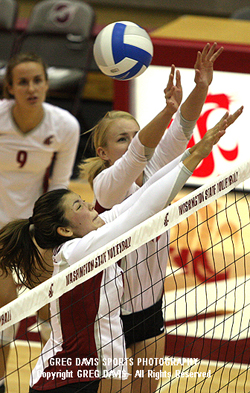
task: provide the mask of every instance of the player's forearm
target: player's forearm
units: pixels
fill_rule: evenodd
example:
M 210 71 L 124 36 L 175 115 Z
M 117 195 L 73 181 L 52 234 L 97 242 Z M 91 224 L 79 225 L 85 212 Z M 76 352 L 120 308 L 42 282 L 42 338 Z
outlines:
M 200 154 L 197 148 L 195 151 L 186 158 L 185 159 L 183 162 L 184 166 L 191 172 L 193 172 L 203 159 L 205 157 Z
M 148 179 L 148 181 L 134 193 L 123 201 L 123 202 L 116 206 L 117 215 L 119 215 L 126 211 L 129 208 L 134 205 L 144 192 L 152 185 L 157 182 L 159 187 L 163 187 L 163 181 L 168 181 L 167 177 L 173 170 L 177 169 L 181 161 L 186 160 L 184 159 L 190 155 L 189 149 L 182 154 L 153 174 L 153 176 Z M 175 176 L 171 178 L 168 184 L 169 191 L 175 182 Z M 161 193 L 162 189 L 156 189 L 156 193 Z M 166 195 L 165 193 L 163 198 L 164 202 L 164 207 L 166 200 Z M 192 174 L 190 172 L 189 176 Z
M 194 88 L 181 107 L 181 113 L 184 119 L 188 121 L 193 121 L 198 119 L 200 115 L 201 111 L 206 99 L 208 90 L 208 86 L 205 85 L 201 83 L 198 83 Z
M 166 106 L 157 116 L 140 131 L 139 136 L 140 142 L 145 146 L 149 148 L 154 148 L 157 146 L 161 139 L 171 120 L 174 113 L 172 109 L 170 107 Z
M 103 171 L 94 179 L 93 186 L 94 193 L 99 203 L 105 208 L 109 209 L 114 205 L 123 201 L 123 199 L 127 197 L 129 189 L 143 171 L 147 163 L 147 158 L 145 150 L 148 150 L 140 143 L 138 133 L 133 139 L 126 153 L 110 167 Z

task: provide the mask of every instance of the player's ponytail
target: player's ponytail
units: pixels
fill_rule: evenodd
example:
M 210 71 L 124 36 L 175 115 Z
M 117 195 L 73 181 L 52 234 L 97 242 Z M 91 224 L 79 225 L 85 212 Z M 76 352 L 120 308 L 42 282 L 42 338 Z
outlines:
M 0 274 L 9 274 L 14 271 L 21 282 L 26 286 L 31 287 L 38 283 L 38 280 L 42 273 L 48 271 L 48 265 L 41 255 L 42 250 L 52 250 L 60 245 L 69 239 L 61 235 L 57 232 L 58 227 L 65 227 L 70 224 L 64 216 L 63 197 L 72 191 L 65 189 L 58 189 L 46 193 L 39 197 L 34 206 L 33 215 L 28 219 L 21 219 L 12 221 L 3 227 L 0 231 Z
M 5 225 L 0 231 L 0 274 L 8 274 L 15 272 L 20 282 L 27 286 L 31 286 L 31 284 L 27 278 L 26 272 L 28 271 L 30 276 L 32 275 L 36 262 L 40 261 L 41 256 L 32 239 L 32 235 L 30 229 L 30 223 L 29 219 L 18 219 L 20 220 L 15 220 Z
M 98 157 L 94 157 L 86 159 L 79 165 L 79 177 L 83 179 L 87 179 L 87 180 L 93 190 L 93 181 L 96 176 L 109 166 L 108 162 L 104 160 L 97 156 Z

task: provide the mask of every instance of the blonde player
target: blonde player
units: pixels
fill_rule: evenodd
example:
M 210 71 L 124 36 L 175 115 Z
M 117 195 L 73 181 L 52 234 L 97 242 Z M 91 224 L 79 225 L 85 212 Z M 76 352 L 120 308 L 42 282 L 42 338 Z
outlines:
M 211 47 L 208 43 L 203 49 L 202 53 L 198 52 L 195 67 L 195 87 L 180 108 L 175 104 L 176 117 L 165 133 L 169 120 L 169 114 L 173 107 L 173 100 L 178 103 L 175 98 L 176 92 L 181 89 L 179 72 L 176 72 L 176 86 L 173 87 L 174 67 L 172 67 L 167 88 L 165 90 L 166 106 L 146 127 L 149 133 L 145 134 L 145 128 L 139 132 L 139 126 L 136 120 L 128 113 L 114 111 L 110 112 L 98 123 L 93 132 L 94 144 L 97 156 L 86 161 L 81 168 L 88 176 L 89 181 L 93 188 L 96 199 L 96 207 L 99 212 L 109 209 L 132 194 L 143 184 L 160 168 L 183 152 L 187 145 L 206 98 L 209 86 L 212 82 L 214 62 L 222 52 L 222 48 L 216 50 L 216 42 Z M 121 261 L 121 265 L 124 270 L 124 295 L 122 300 L 121 309 L 128 353 L 134 360 L 134 368 L 131 374 L 136 375 L 136 367 L 144 369 L 144 380 L 137 379 L 133 384 L 133 391 L 154 392 L 157 386 L 158 382 L 147 377 L 147 370 L 153 366 L 144 366 L 142 362 L 137 361 L 138 358 L 160 358 L 164 356 L 165 341 L 164 332 L 164 323 L 162 309 L 162 300 L 168 255 L 168 233 L 152 241 L 134 252 Z M 148 148 L 151 148 L 151 155 L 148 154 Z M 240 110 L 233 119 L 240 114 Z M 113 385 L 115 391 L 117 385 Z

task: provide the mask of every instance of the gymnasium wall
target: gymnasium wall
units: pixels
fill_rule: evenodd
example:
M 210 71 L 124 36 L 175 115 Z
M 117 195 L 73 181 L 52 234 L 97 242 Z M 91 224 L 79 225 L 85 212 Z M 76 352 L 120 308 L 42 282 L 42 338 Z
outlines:
M 161 10 L 171 12 L 176 12 L 180 14 L 186 13 L 189 14 L 201 14 L 209 16 L 223 16 L 228 17 L 233 12 L 239 8 L 249 6 L 249 0 L 181 0 L 116 0 L 88 0 L 88 2 L 93 4 L 112 5 L 116 7 L 134 7 L 142 9 L 146 9 L 148 8 Z

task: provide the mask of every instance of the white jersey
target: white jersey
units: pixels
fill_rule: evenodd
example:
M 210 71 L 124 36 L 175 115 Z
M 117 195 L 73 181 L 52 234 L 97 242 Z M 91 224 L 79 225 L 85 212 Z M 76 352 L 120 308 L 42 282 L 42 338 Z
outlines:
M 32 211 L 34 203 L 41 194 L 48 189 L 64 188 L 68 186 L 74 163 L 80 135 L 80 129 L 78 121 L 67 111 L 47 103 L 43 103 L 44 117 L 40 124 L 34 129 L 27 133 L 22 133 L 16 125 L 12 115 L 12 109 L 15 101 L 5 99 L 0 101 L 0 228 L 11 220 L 18 218 L 26 218 L 32 215 Z M 48 180 L 50 167 L 54 158 L 53 172 L 48 186 Z
M 94 194 L 97 202 L 96 206 L 97 210 L 108 209 L 120 202 L 135 192 L 139 187 L 135 182 L 139 175 L 144 171 L 144 182 L 146 182 L 153 174 L 180 154 L 186 149 L 188 141 L 180 124 L 180 111 L 178 110 L 174 120 L 162 138 L 149 162 L 145 161 L 144 150 L 144 146 L 139 142 L 138 133 L 131 143 L 127 152 L 110 167 L 101 172 L 94 180 L 93 185 Z M 124 272 L 124 294 L 121 308 L 124 315 L 140 311 L 149 307 L 156 303 L 163 296 L 164 282 L 168 257 L 168 252 L 169 234 L 165 233 L 158 238 L 149 242 L 130 254 L 120 262 Z
M 104 371 L 118 370 L 126 375 L 126 352 L 121 319 L 120 318 L 120 302 L 123 291 L 123 280 L 120 267 L 115 264 L 70 291 L 51 303 L 51 314 L 52 332 L 50 338 L 44 347 L 31 376 L 30 385 L 36 390 L 50 390 L 70 383 L 90 381 L 102 376 Z M 169 199 L 181 188 L 191 173 L 180 163 L 181 157 L 173 168 L 164 168 L 158 181 L 152 177 L 148 183 L 121 204 L 108 211 L 104 212 L 101 217 L 106 224 L 83 237 L 71 240 L 65 243 L 55 252 L 54 261 L 54 274 L 58 273 L 87 255 L 95 251 L 161 210 Z M 150 188 L 151 180 L 155 183 Z M 64 378 L 68 370 L 68 378 Z M 56 379 L 52 377 L 58 372 Z

